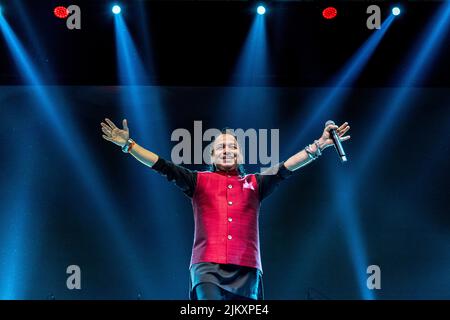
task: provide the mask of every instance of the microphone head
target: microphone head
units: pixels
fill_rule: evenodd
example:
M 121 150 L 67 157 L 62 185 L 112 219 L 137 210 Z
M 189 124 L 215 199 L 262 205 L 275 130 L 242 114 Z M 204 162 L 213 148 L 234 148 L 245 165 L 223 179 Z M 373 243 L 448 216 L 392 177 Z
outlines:
M 334 125 L 335 125 L 335 122 L 331 120 L 328 120 L 325 124 L 325 126 Z

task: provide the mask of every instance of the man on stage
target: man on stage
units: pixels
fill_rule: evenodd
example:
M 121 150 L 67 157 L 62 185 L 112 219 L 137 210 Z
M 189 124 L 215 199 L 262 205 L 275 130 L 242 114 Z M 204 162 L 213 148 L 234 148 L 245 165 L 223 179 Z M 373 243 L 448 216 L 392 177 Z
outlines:
M 260 254 L 258 217 L 261 201 L 273 191 L 281 181 L 290 176 L 293 172 L 318 158 L 326 148 L 333 145 L 330 131 L 335 129 L 341 142 L 347 140 L 351 137 L 344 135 L 350 128 L 347 122 L 340 126 L 330 125 L 325 127 L 320 138 L 285 161 L 269 169 L 267 174 L 245 174 L 242 164 L 242 153 L 236 137 L 225 130 L 212 142 L 211 155 L 212 170 L 207 171 L 193 171 L 166 160 L 139 145 L 130 138 L 127 120 L 123 119 L 123 129 L 118 128 L 111 120 L 106 119 L 101 123 L 104 139 L 121 147 L 123 152 L 128 153 L 142 163 L 158 172 L 174 183 L 191 199 L 193 208 L 195 227 L 190 269 L 190 299 L 195 300 L 262 300 L 263 296 L 262 268 Z

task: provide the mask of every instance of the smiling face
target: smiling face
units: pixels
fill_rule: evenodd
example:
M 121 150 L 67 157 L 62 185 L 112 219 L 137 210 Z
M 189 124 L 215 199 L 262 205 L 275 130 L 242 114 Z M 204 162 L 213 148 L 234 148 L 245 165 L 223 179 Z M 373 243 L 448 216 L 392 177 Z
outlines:
M 227 171 L 237 169 L 237 167 L 240 162 L 241 156 L 241 152 L 237 141 L 235 137 L 230 134 L 225 133 L 220 135 L 215 139 L 212 147 L 211 156 L 211 163 L 215 165 L 218 170 Z

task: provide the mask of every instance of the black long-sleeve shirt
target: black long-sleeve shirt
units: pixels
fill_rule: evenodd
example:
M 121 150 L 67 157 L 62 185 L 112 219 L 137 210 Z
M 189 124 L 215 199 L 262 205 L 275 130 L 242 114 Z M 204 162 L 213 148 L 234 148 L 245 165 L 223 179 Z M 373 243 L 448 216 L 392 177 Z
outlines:
M 195 191 L 197 176 L 197 172 L 175 164 L 160 157 L 152 167 L 152 168 L 167 178 L 167 180 L 175 183 L 188 197 L 192 198 Z M 293 174 L 292 172 L 285 167 L 283 162 L 262 173 L 257 173 L 255 174 L 258 184 L 258 188 L 260 201 L 264 200 L 269 195 L 274 191 L 281 181 Z

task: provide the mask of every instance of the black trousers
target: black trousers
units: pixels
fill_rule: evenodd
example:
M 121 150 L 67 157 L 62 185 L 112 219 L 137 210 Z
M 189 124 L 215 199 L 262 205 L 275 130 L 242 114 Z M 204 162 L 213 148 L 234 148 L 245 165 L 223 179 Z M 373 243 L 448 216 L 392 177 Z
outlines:
M 196 300 L 253 300 L 243 296 L 236 295 L 232 293 L 221 288 L 213 283 L 205 282 L 198 284 L 195 288 L 195 295 Z
M 222 264 L 207 262 L 200 262 L 202 263 L 193 264 L 190 269 L 189 286 L 189 298 L 192 300 L 243 300 L 243 298 L 249 300 L 263 300 L 263 289 L 262 272 L 255 268 L 241 266 L 230 264 Z

